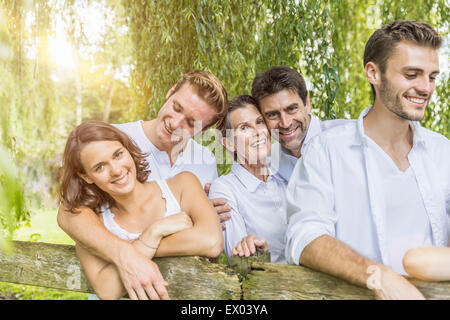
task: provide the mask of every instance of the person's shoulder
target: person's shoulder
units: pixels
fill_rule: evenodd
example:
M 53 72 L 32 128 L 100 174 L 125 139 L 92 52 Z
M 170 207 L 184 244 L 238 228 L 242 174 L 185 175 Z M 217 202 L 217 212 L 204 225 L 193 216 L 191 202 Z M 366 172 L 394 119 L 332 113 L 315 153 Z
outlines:
M 210 192 L 210 194 L 215 192 L 218 191 L 222 193 L 232 193 L 231 191 L 238 181 L 237 182 L 237 177 L 231 172 L 228 173 L 220 176 L 211 183 Z
M 123 123 L 114 123 L 110 125 L 112 125 L 117 128 L 123 131 L 135 129 L 141 125 L 142 120 L 138 120 L 138 121 Z
M 166 181 L 176 185 L 177 184 L 188 184 L 197 183 L 201 186 L 200 181 L 198 177 L 193 173 L 189 171 L 182 171 L 174 176 L 166 180 Z
M 331 120 L 325 120 L 321 121 L 321 127 L 323 131 L 333 128 L 337 126 L 347 125 L 348 124 L 357 121 L 354 119 L 333 119 Z
M 425 147 L 430 156 L 435 159 L 441 163 L 448 163 L 448 159 L 450 156 L 450 140 L 443 135 L 439 133 L 423 127 L 418 127 L 420 131 L 420 135 L 425 143 Z
M 449 147 L 450 145 L 450 140 L 442 134 L 439 133 L 424 127 L 421 126 L 419 127 L 420 133 L 424 138 L 425 140 L 430 142 L 439 146 Z
M 345 122 L 341 122 L 341 124 L 330 127 L 326 130 L 323 131 L 319 134 L 313 138 L 310 144 L 321 145 L 337 144 L 339 145 L 353 140 L 357 131 L 357 122 L 354 120 L 348 120 Z

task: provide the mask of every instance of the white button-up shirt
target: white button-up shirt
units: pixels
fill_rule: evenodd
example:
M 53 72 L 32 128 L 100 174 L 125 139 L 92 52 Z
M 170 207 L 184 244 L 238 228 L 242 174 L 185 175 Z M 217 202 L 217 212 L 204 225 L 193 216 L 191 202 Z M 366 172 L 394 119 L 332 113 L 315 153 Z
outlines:
M 374 158 L 368 150 L 369 138 L 364 134 L 363 117 L 369 112 L 370 106 L 362 112 L 357 121 L 330 129 L 313 139 L 306 148 L 305 152 L 295 167 L 287 189 L 288 212 L 288 223 L 286 253 L 288 263 L 298 264 L 302 252 L 309 243 L 321 235 L 329 235 L 347 244 L 364 257 L 391 267 L 387 240 L 386 215 L 386 201 L 383 189 L 383 181 L 378 172 L 378 167 Z M 448 242 L 448 221 L 450 214 L 450 142 L 446 137 L 421 127 L 418 122 L 409 122 L 414 131 L 413 146 L 408 155 L 408 159 L 416 180 L 431 227 L 433 246 L 446 246 Z
M 207 148 L 200 145 L 192 139 L 188 141 L 186 147 L 181 151 L 172 167 L 170 164 L 170 160 L 167 152 L 159 150 L 147 137 L 142 127 L 142 120 L 121 124 L 114 124 L 114 126 L 127 134 L 135 143 L 139 147 L 143 153 L 149 153 L 146 159 L 149 164 L 148 167 L 151 171 L 147 181 L 162 180 L 170 178 L 183 171 L 191 171 L 200 181 L 202 186 L 215 180 L 218 176 L 215 157 Z
M 271 254 L 271 261 L 277 263 L 286 263 L 284 254 L 285 250 L 286 214 L 286 198 L 285 193 L 286 183 L 274 175 L 269 175 L 267 182 L 260 180 L 239 164 L 235 162 L 232 166 L 230 173 L 220 177 L 212 183 L 209 195 L 210 198 L 225 198 L 232 209 L 230 212 L 231 218 L 225 222 L 226 228 L 224 232 L 224 242 L 225 252 L 228 258 L 232 255 L 232 249 L 245 237 L 250 234 L 265 238 L 269 246 L 269 250 Z
M 298 159 L 298 158 L 288 153 L 288 151 L 283 148 L 279 142 L 277 142 L 271 145 L 271 153 L 269 161 L 272 172 L 281 178 L 288 182 Z M 341 119 L 322 121 L 312 115 L 306 136 L 302 145 L 301 151 L 302 155 L 306 147 L 312 139 L 323 131 L 333 127 L 347 123 L 349 121 L 355 121 L 353 120 L 349 120 Z

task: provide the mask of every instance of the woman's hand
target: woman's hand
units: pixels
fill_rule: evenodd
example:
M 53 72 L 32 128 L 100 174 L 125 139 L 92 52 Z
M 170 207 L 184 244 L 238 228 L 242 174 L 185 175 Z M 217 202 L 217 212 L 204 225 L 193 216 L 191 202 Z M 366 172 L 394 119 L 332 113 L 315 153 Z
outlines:
M 148 228 L 144 232 L 143 236 L 148 239 L 152 239 L 152 245 L 158 246 L 157 245 L 161 239 L 167 236 L 172 234 L 183 230 L 192 227 L 193 225 L 192 221 L 189 215 L 184 212 L 180 212 L 163 218 L 156 221 Z
M 237 256 L 241 256 L 249 257 L 250 255 L 255 253 L 256 251 L 261 252 L 265 252 L 269 250 L 269 247 L 265 239 L 261 237 L 257 237 L 256 235 L 252 234 L 248 235 L 248 236 L 243 238 L 232 250 L 232 254 Z

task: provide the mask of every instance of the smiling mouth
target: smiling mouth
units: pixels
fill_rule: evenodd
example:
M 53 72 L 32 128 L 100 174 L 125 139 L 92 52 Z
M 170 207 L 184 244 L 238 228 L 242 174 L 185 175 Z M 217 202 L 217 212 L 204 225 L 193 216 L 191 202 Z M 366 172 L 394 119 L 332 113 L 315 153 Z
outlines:
M 414 97 L 410 96 L 404 96 L 404 97 L 407 101 L 417 105 L 424 105 L 427 101 L 427 99 L 423 98 Z
M 299 126 L 297 126 L 297 127 L 289 131 L 283 132 L 285 131 L 279 131 L 279 135 L 283 137 L 283 138 L 287 138 L 291 136 L 298 130 Z
M 116 184 L 121 185 L 125 184 L 128 180 L 129 171 L 128 170 L 126 174 L 125 174 L 120 178 L 111 182 L 112 184 Z
M 165 122 L 163 122 L 163 127 L 166 134 L 170 135 L 174 134 L 173 133 L 167 126 Z
M 263 139 L 261 139 L 257 141 L 250 145 L 252 147 L 257 147 L 263 145 L 265 145 L 267 143 L 267 139 L 265 138 Z

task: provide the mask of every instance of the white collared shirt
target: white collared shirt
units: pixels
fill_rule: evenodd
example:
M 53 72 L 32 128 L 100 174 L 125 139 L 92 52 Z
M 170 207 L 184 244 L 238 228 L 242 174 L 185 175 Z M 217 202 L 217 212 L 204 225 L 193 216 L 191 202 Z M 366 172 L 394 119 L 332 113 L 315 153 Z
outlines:
M 172 167 L 170 164 L 170 160 L 167 152 L 159 150 L 147 137 L 142 127 L 142 120 L 121 124 L 112 124 L 116 127 L 127 134 L 143 152 L 149 154 L 146 159 L 149 163 L 148 167 L 151 171 L 147 181 L 162 180 L 170 178 L 183 171 L 190 171 L 199 179 L 203 187 L 206 183 L 210 183 L 215 180 L 218 176 L 215 157 L 207 148 L 200 145 L 192 139 L 189 140 L 185 148 L 178 156 Z
M 271 254 L 271 261 L 277 263 L 286 263 L 284 254 L 285 250 L 286 214 L 286 200 L 285 193 L 286 183 L 274 175 L 270 174 L 266 183 L 261 181 L 241 165 L 235 162 L 232 166 L 230 173 L 220 177 L 212 183 L 209 195 L 210 198 L 225 198 L 232 209 L 230 212 L 231 218 L 225 222 L 226 228 L 224 232 L 224 242 L 225 252 L 228 258 L 232 255 L 232 249 L 245 237 L 250 234 L 265 238 L 269 246 L 269 250 Z
M 378 164 L 369 148 L 369 138 L 364 134 L 363 117 L 369 112 L 370 106 L 362 112 L 357 121 L 330 129 L 313 139 L 308 145 L 303 155 L 295 167 L 287 189 L 288 209 L 287 207 L 288 221 L 286 255 L 288 262 L 298 264 L 303 249 L 312 241 L 322 235 L 329 235 L 347 244 L 364 257 L 391 267 L 387 229 L 387 205 L 383 187 L 383 180 L 380 176 Z M 407 156 L 422 199 L 431 228 L 433 246 L 446 246 L 448 242 L 448 218 L 450 214 L 450 142 L 446 137 L 421 127 L 418 122 L 409 122 L 414 132 L 413 147 Z M 413 218 L 408 223 L 417 223 Z M 395 232 L 395 226 L 388 227 Z
M 271 145 L 271 153 L 269 161 L 272 172 L 281 178 L 288 182 L 298 159 L 298 158 L 289 154 L 287 150 L 283 148 L 279 142 L 277 142 Z M 333 127 L 347 123 L 355 120 L 338 119 L 334 120 L 320 121 L 316 116 L 311 115 L 310 123 L 301 150 L 301 154 L 303 154 L 304 150 L 311 140 L 313 138 L 319 134 L 323 131 Z

